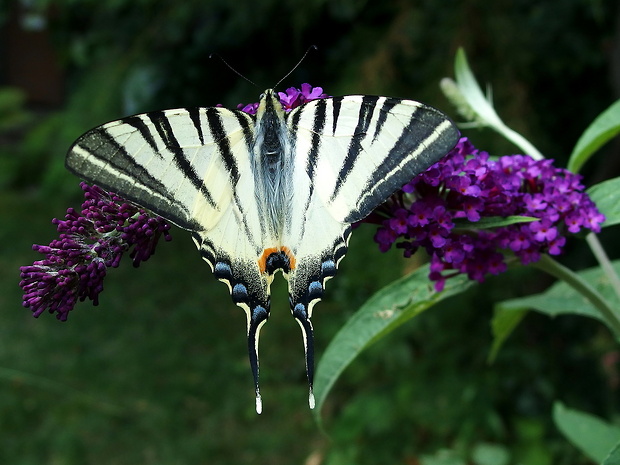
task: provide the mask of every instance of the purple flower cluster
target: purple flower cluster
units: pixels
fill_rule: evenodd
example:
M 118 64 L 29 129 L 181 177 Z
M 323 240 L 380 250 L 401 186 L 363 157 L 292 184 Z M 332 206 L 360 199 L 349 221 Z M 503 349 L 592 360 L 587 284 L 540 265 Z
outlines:
M 81 212 L 69 207 L 64 220 L 53 219 L 61 236 L 47 246 L 33 245 L 33 249 L 46 257 L 42 260 L 35 261 L 33 265 L 21 267 L 21 286 L 24 292 L 23 305 L 31 310 L 36 318 L 47 309 L 51 313 L 55 312 L 58 319 L 64 321 L 77 302 L 89 298 L 97 306 L 99 293 L 103 290 L 103 280 L 109 267 L 117 267 L 123 254 L 132 248 L 130 255 L 136 267 L 153 254 L 157 243 L 162 234 L 167 241 L 172 239 L 169 233 L 170 226 L 161 218 L 97 187 L 81 183 L 85 198 Z
M 583 228 L 599 233 L 600 226 L 605 219 L 584 191 L 580 176 L 553 166 L 553 160 L 535 160 L 528 156 L 518 155 L 504 156 L 495 161 L 490 159 L 487 153 L 478 151 L 466 138 L 462 138 L 454 149 L 445 157 L 406 185 L 366 221 L 382 224 L 374 237 L 381 250 L 386 252 L 394 242 L 408 257 L 420 248 L 425 249 L 431 257 L 429 276 L 438 291 L 443 289 L 446 278 L 465 272 L 472 280 L 482 281 L 487 273 L 498 274 L 506 270 L 508 257 L 514 256 L 523 264 L 539 261 L 541 253 L 560 254 L 566 241 L 565 233 L 577 233 Z M 485 229 L 484 219 L 515 217 L 537 218 L 530 222 L 517 222 L 499 227 Z
M 329 97 L 324 93 L 322 87 L 313 87 L 307 83 L 302 83 L 300 89 L 293 87 L 288 88 L 285 92 L 278 92 L 279 99 L 282 104 L 285 111 L 288 112 L 297 107 L 313 100 Z M 256 115 L 259 103 L 246 104 L 239 104 L 237 108 L 249 114 Z

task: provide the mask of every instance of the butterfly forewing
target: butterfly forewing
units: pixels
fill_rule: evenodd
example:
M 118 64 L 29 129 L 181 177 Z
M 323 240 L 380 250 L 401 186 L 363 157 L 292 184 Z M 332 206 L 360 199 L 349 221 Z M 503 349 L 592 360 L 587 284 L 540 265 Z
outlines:
M 86 180 L 118 193 L 180 226 L 192 230 L 208 230 L 215 226 L 232 200 L 239 172 L 249 167 L 248 131 L 253 127 L 252 117 L 243 113 L 220 108 L 200 108 L 171 110 L 143 114 L 108 123 L 86 133 L 75 142 L 68 154 L 66 161 L 68 169 Z M 230 155 L 234 146 L 235 156 Z
M 336 98 L 316 100 L 294 110 L 289 116 L 289 123 L 296 134 L 296 144 L 304 148 L 296 154 L 305 157 L 306 168 L 318 185 L 317 190 L 323 204 L 337 221 L 351 223 L 361 220 L 397 190 L 446 154 L 458 141 L 459 133 L 450 121 L 439 111 L 415 101 L 371 96 L 346 96 Z

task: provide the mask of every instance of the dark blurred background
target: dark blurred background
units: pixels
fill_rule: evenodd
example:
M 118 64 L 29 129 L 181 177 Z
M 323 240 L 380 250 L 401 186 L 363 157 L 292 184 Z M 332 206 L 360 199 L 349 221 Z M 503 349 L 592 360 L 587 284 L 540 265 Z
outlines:
M 563 167 L 579 135 L 596 116 L 620 96 L 620 8 L 616 0 L 510 1 L 334 1 L 210 0 L 6 1 L 0 6 L 0 264 L 0 464 L 178 464 L 185 463 L 356 464 L 588 464 L 587 460 L 561 437 L 549 418 L 554 399 L 609 419 L 618 415 L 618 353 L 608 332 L 596 322 L 569 316 L 553 320 L 531 313 L 490 366 L 486 361 L 491 342 L 492 302 L 543 290 L 550 282 L 545 276 L 520 268 L 488 281 L 459 299 L 429 311 L 366 351 L 345 373 L 324 408 L 325 433 L 319 431 L 308 408 L 299 328 L 290 317 L 282 278 L 275 281 L 272 317 L 261 338 L 261 368 L 264 414 L 256 416 L 245 345 L 245 317 L 198 256 L 188 234 L 174 229 L 174 242 L 160 245 L 156 256 L 136 270 L 128 262 L 110 273 L 98 308 L 83 302 L 63 324 L 46 314 L 35 320 L 20 306 L 19 267 L 39 258 L 30 249 L 32 242 L 46 244 L 56 235 L 51 220 L 82 201 L 77 179 L 64 170 L 65 151 L 82 132 L 109 120 L 149 110 L 186 106 L 249 103 L 287 74 L 311 45 L 319 46 L 279 86 L 279 90 L 309 82 L 332 95 L 361 93 L 413 98 L 440 108 L 459 121 L 437 84 L 452 73 L 455 50 L 463 46 L 481 85 L 492 85 L 495 105 L 505 121 Z M 346 260 L 314 317 L 319 356 L 339 327 L 373 292 L 414 266 L 393 253 L 380 254 L 372 241 L 373 230 L 361 228 L 355 234 Z M 619 175 L 620 148 L 617 142 L 607 145 L 583 170 L 588 185 Z M 519 150 L 489 130 L 465 131 L 477 147 L 495 155 L 515 153 Z M 595 264 L 576 238 L 563 262 L 577 269 Z M 213 53 L 258 84 L 257 88 L 235 75 Z M 611 232 L 601 238 L 612 253 L 618 248 Z

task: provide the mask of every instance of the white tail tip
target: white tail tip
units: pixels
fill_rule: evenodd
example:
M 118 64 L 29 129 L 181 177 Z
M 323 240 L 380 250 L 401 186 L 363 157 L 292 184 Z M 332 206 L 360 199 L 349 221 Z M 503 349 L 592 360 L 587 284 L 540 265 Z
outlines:
M 312 390 L 310 390 L 309 395 L 309 405 L 310 409 L 314 409 L 315 407 L 315 398 Z
M 262 400 L 260 394 L 257 393 L 256 400 L 256 410 L 257 414 L 261 414 L 262 412 Z

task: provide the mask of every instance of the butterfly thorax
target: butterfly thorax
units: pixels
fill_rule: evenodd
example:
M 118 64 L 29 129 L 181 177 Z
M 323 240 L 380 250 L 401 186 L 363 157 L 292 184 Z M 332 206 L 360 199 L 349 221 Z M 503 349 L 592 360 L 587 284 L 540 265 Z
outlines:
M 280 103 L 272 90 L 267 90 L 262 97 L 256 115 L 256 123 L 252 156 L 252 166 L 255 182 L 255 195 L 260 216 L 264 219 L 264 237 L 274 241 L 274 245 L 279 244 L 285 225 L 286 213 L 291 211 L 290 206 L 292 192 L 290 184 L 290 178 L 286 173 L 290 171 L 292 150 L 285 118 L 285 114 Z

